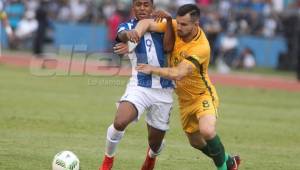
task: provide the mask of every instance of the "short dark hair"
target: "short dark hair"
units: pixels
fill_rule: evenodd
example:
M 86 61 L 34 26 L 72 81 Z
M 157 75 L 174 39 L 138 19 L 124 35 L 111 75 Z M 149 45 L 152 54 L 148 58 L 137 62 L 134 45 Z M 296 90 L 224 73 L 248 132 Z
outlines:
M 186 4 L 181 6 L 180 6 L 177 12 L 177 16 L 185 16 L 186 14 L 190 14 L 190 15 L 192 19 L 192 21 L 199 21 L 200 17 L 200 10 L 197 5 L 193 4 Z
M 152 4 L 154 4 L 154 0 L 150 0 Z M 137 0 L 132 0 L 132 2 L 136 1 Z

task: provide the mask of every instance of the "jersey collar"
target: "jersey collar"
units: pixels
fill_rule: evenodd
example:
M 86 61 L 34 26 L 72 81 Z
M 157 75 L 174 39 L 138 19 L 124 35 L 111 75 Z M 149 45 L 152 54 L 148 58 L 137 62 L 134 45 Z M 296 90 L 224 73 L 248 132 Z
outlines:
M 201 37 L 202 33 L 201 28 L 199 27 L 197 27 L 198 31 L 196 35 L 193 39 L 193 41 L 196 41 Z

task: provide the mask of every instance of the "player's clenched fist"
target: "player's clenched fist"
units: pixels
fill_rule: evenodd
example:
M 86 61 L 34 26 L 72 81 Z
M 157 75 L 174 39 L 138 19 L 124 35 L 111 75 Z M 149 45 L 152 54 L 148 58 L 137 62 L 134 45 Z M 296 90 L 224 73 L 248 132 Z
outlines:
M 138 43 L 140 39 L 138 32 L 135 30 L 128 30 L 130 31 L 126 31 L 126 36 L 129 41 L 136 43 Z
M 164 18 L 165 19 L 168 20 L 172 20 L 172 18 L 171 14 L 163 10 L 158 10 L 154 12 L 153 11 L 152 15 L 156 23 L 157 22 L 162 22 Z

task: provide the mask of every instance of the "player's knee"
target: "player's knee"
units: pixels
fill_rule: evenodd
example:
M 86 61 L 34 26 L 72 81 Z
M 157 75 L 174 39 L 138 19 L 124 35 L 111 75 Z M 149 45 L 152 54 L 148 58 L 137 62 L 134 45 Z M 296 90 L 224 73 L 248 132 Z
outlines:
M 165 141 L 164 140 L 162 141 L 158 141 L 155 143 L 149 143 L 149 146 L 154 155 L 159 156 L 162 151 L 165 145 Z
M 200 133 L 202 137 L 206 140 L 213 139 L 211 138 L 215 137 L 216 134 L 215 127 L 211 125 L 202 125 L 204 126 L 200 126 Z
M 158 152 L 160 148 L 162 143 L 160 142 L 149 142 L 149 146 L 153 152 Z
M 163 141 L 156 138 L 150 135 L 148 137 L 149 146 L 153 152 L 155 152 L 159 151 L 159 150 L 161 146 Z
M 130 122 L 134 121 L 137 117 L 137 113 L 130 109 L 128 103 L 121 103 L 117 111 L 116 116 L 114 120 L 114 127 L 118 130 L 120 131 L 124 131 L 126 127 L 130 124 Z
M 119 131 L 124 131 L 125 129 L 129 123 L 127 121 L 120 119 L 118 119 L 116 118 L 113 124 L 114 124 L 115 129 Z

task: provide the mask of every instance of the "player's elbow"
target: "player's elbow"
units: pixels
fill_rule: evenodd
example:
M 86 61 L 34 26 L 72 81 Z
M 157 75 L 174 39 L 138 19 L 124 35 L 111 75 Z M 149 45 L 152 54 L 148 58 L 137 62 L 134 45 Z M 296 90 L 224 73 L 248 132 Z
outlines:
M 174 41 L 176 41 L 171 39 L 173 38 L 164 37 L 164 52 L 167 53 L 171 53 L 174 49 L 174 43 L 175 45 Z
M 185 76 L 184 72 L 180 71 L 178 67 L 176 67 L 171 71 L 171 75 L 173 76 L 171 76 L 173 80 L 179 81 L 183 79 Z
M 179 81 L 183 79 L 185 77 L 183 76 L 177 76 L 175 80 Z
M 172 43 L 172 40 L 166 37 L 165 36 L 163 42 L 164 48 L 164 52 L 167 53 L 171 53 L 174 49 L 174 43 Z
M 126 36 L 126 31 L 123 31 L 117 34 L 117 41 L 124 42 L 122 43 L 127 43 L 128 40 Z
M 174 47 L 173 45 L 168 45 L 170 44 L 166 43 L 164 45 L 164 52 L 167 53 L 171 53 L 173 51 Z
M 177 75 L 173 77 L 173 80 L 179 81 L 183 79 L 184 77 L 185 76 L 181 74 L 177 74 Z

